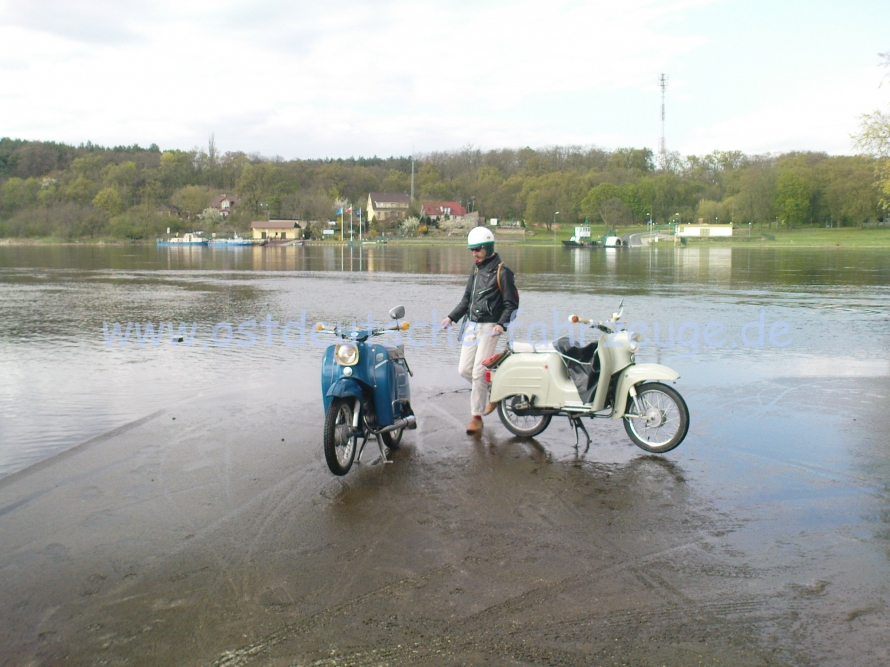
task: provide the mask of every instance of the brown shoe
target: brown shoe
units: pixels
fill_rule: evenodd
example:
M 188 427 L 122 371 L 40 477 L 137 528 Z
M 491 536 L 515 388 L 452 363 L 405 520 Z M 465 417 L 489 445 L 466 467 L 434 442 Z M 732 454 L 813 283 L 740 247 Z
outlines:
M 484 410 L 483 415 L 488 415 L 495 411 L 497 408 L 497 403 L 491 402 L 489 402 Z
M 473 435 L 479 434 L 482 430 L 483 424 L 481 416 L 473 416 L 468 425 L 466 430 L 466 434 Z

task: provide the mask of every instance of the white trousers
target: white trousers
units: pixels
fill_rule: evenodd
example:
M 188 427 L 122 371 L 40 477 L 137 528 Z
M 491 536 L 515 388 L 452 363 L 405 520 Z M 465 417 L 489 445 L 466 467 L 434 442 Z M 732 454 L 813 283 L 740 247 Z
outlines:
M 499 337 L 490 335 L 496 323 L 477 323 L 469 322 L 466 327 L 462 344 L 459 366 L 459 374 L 472 384 L 471 397 L 471 415 L 476 416 L 481 416 L 486 408 L 489 398 L 489 387 L 485 379 L 485 368 L 481 362 L 494 354 Z

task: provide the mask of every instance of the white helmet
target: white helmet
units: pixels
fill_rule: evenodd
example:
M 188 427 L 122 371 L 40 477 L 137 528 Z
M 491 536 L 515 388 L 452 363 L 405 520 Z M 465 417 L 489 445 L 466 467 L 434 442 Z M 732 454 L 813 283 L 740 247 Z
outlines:
M 477 226 L 470 231 L 468 235 L 468 248 L 476 248 L 488 244 L 493 244 L 495 240 L 493 233 L 486 227 Z

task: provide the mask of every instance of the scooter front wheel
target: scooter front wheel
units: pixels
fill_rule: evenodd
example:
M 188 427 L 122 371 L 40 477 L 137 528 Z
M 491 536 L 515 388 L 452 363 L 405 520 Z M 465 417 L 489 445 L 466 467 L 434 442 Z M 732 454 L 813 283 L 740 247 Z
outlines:
M 624 424 L 627 434 L 635 444 L 646 451 L 654 453 L 664 453 L 677 447 L 686 436 L 689 426 L 689 412 L 684 400 L 676 390 L 660 382 L 650 382 L 637 386 L 637 397 L 635 403 L 629 398 L 627 411 L 642 415 L 638 417 L 624 416 Z
M 549 414 L 540 415 L 517 414 L 516 409 L 521 411 L 520 406 L 528 405 L 528 397 L 520 395 L 514 395 L 502 399 L 498 404 L 498 412 L 500 419 L 505 427 L 516 435 L 524 437 L 532 437 L 544 431 L 548 426 L 553 417 Z
M 324 451 L 327 464 L 332 473 L 339 476 L 345 475 L 351 467 L 356 453 L 357 437 L 353 432 L 353 398 L 335 398 L 331 403 L 325 417 L 324 432 Z

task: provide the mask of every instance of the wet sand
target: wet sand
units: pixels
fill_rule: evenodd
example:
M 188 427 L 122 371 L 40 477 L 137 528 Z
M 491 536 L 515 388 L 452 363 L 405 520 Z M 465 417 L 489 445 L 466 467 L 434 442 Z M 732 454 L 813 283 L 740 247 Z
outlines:
M 737 388 L 737 398 L 679 383 L 693 411 L 688 441 L 666 456 L 651 456 L 632 446 L 619 423 L 602 421 L 589 426 L 595 443 L 588 453 L 575 453 L 569 425 L 558 419 L 536 441 L 515 440 L 492 415 L 480 439 L 463 435 L 469 395 L 456 377 L 442 373 L 413 385 L 420 428 L 406 436 L 391 465 L 376 464 L 377 450 L 369 446 L 364 463 L 338 479 L 326 469 L 321 448 L 322 417 L 315 374 L 250 395 L 219 391 L 158 412 L 0 481 L 0 643 L 4 665 L 576 665 L 877 665 L 890 663 L 887 516 L 888 499 L 870 476 L 887 462 L 863 456 L 864 470 L 833 470 L 829 460 L 808 458 L 805 449 L 830 434 L 853 448 L 890 429 L 890 423 L 863 423 L 856 403 L 822 416 L 811 404 L 832 405 L 853 386 L 810 378 Z M 774 433 L 774 458 L 745 447 L 745 443 Z M 788 409 L 802 405 L 806 395 L 807 413 L 791 418 Z M 868 400 L 886 400 L 886 380 Z

